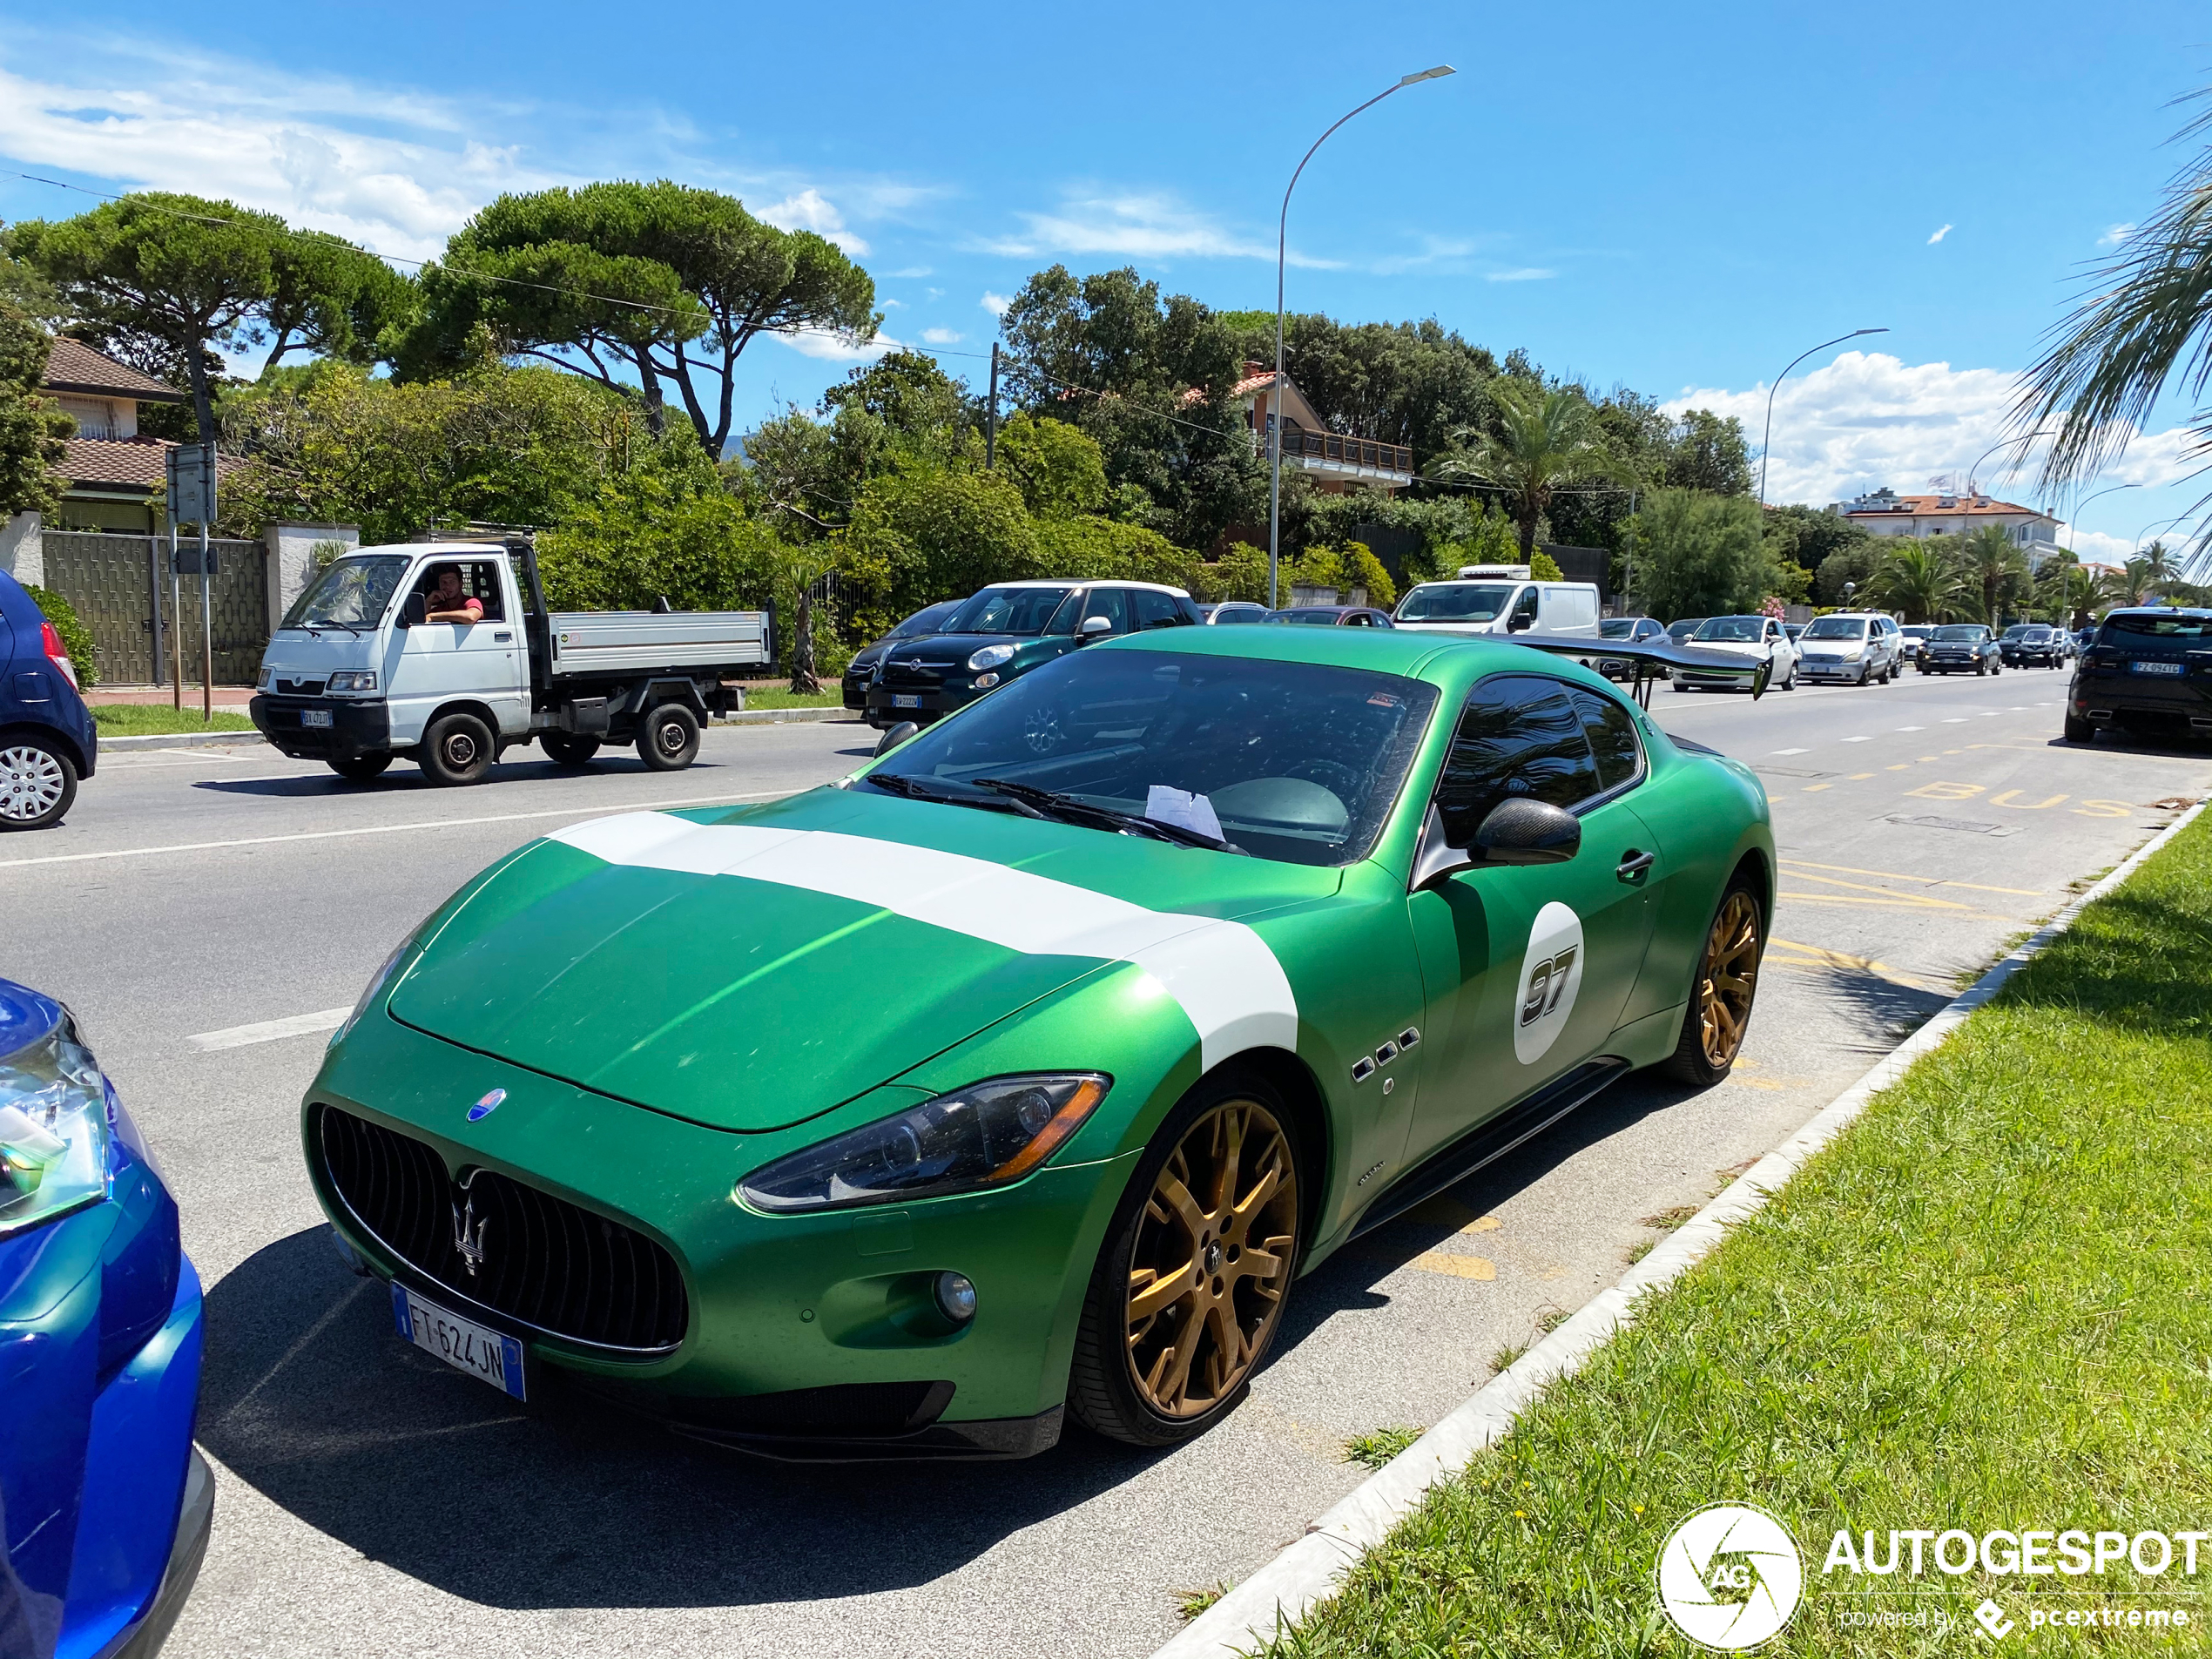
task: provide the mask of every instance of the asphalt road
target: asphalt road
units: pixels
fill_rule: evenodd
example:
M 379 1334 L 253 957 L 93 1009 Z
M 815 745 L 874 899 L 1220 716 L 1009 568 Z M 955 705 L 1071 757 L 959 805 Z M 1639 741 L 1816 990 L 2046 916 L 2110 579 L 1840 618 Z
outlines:
M 336 1015 L 411 924 L 495 855 L 562 821 L 642 806 L 769 797 L 841 775 L 873 735 L 844 724 L 713 730 L 692 771 L 657 776 L 619 757 L 582 779 L 526 760 L 473 791 L 432 791 L 404 765 L 366 790 L 261 751 L 165 752 L 106 760 L 64 827 L 0 842 L 0 971 L 69 999 L 154 1144 L 184 1207 L 185 1242 L 208 1286 L 210 1353 L 200 1426 L 221 1490 L 209 1561 L 167 1652 L 184 1659 L 513 1652 L 536 1655 L 1143 1655 L 1177 1629 L 1177 1594 L 1246 1575 L 1365 1475 L 1341 1455 L 1351 1433 L 1433 1422 L 1492 1373 L 1493 1361 L 1615 1279 L 1657 1216 L 1699 1204 L 1820 1107 L 2033 923 L 2212 786 L 2212 754 L 2056 744 L 2063 676 L 2034 670 L 1978 678 L 1741 697 L 1658 693 L 1661 723 L 1757 765 L 1772 796 L 1784 865 L 1775 940 L 1744 1058 L 1731 1082 L 1700 1095 L 1632 1077 L 1547 1136 L 1300 1282 L 1274 1360 L 1220 1430 L 1170 1455 L 1135 1453 L 1072 1431 L 1056 1451 L 1025 1464 L 793 1470 L 702 1451 L 556 1399 L 526 1411 L 395 1341 L 383 1298 L 341 1270 L 325 1239 L 296 1147 L 296 1105 Z

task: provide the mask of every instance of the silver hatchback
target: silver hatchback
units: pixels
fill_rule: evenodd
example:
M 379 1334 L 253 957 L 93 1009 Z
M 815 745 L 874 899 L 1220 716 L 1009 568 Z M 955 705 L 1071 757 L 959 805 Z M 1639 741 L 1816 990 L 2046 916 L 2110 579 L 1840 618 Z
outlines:
M 1880 612 L 1836 612 L 1814 618 L 1800 637 L 1800 675 L 1808 681 L 1856 684 L 1889 683 L 1903 670 L 1907 643 L 1893 618 Z

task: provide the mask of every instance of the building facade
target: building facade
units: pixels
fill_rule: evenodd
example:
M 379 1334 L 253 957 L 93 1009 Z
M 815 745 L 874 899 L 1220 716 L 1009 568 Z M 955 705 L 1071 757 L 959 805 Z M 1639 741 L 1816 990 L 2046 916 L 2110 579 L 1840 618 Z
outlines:
M 1283 465 L 1305 471 L 1323 494 L 1342 494 L 1355 490 L 1370 490 L 1389 497 L 1414 482 L 1413 453 L 1407 447 L 1341 435 L 1331 430 L 1286 372 L 1278 395 L 1274 370 L 1250 361 L 1233 391 L 1243 405 L 1258 453 L 1264 459 L 1271 425 L 1279 417 L 1283 425 Z
M 2025 555 L 2032 570 L 2061 550 L 2059 536 L 2063 522 L 2040 510 L 1977 494 L 1898 495 L 1887 487 L 1851 500 L 1832 503 L 1827 509 L 1877 536 L 1926 538 L 1970 534 L 1989 524 L 1999 525 Z

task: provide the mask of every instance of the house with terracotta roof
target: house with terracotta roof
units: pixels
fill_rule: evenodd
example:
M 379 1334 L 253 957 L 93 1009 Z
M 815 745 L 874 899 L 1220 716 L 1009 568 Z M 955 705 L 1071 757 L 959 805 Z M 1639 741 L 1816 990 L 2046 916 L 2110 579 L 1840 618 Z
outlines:
M 71 338 L 53 340 L 42 390 L 76 421 L 78 429 L 57 470 L 67 481 L 61 503 L 47 527 L 54 529 L 107 531 L 145 535 L 163 532 L 166 523 L 152 498 L 164 488 L 168 442 L 140 434 L 138 414 L 141 403 L 183 403 L 188 395 Z
M 1978 494 L 1898 495 L 1886 487 L 1849 501 L 1832 503 L 1827 509 L 1878 536 L 1927 538 L 1969 534 L 1990 524 L 1999 525 L 2026 556 L 2032 570 L 2060 549 L 2058 535 L 2062 522 L 2041 510 Z
M 1244 377 L 1234 386 L 1233 394 L 1243 404 L 1258 453 L 1265 459 L 1270 426 L 1280 415 L 1283 428 L 1283 466 L 1305 470 L 1323 494 L 1339 494 L 1363 489 L 1390 496 L 1415 481 L 1411 448 L 1332 432 L 1286 372 L 1278 395 L 1274 370 L 1257 362 L 1247 362 Z

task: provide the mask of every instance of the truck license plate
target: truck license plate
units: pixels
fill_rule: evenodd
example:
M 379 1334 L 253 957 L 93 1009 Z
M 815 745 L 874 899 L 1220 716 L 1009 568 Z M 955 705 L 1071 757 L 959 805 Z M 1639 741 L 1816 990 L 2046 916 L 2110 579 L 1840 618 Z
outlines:
M 895 694 L 890 698 L 894 708 L 919 709 L 922 704 L 919 695 Z
M 328 710 L 308 709 L 302 711 L 300 718 L 303 727 L 314 728 L 329 728 L 333 726 L 333 712 Z
M 523 1352 L 518 1340 L 448 1312 L 395 1283 L 391 1286 L 395 1327 L 401 1339 L 523 1401 L 527 1399 Z

